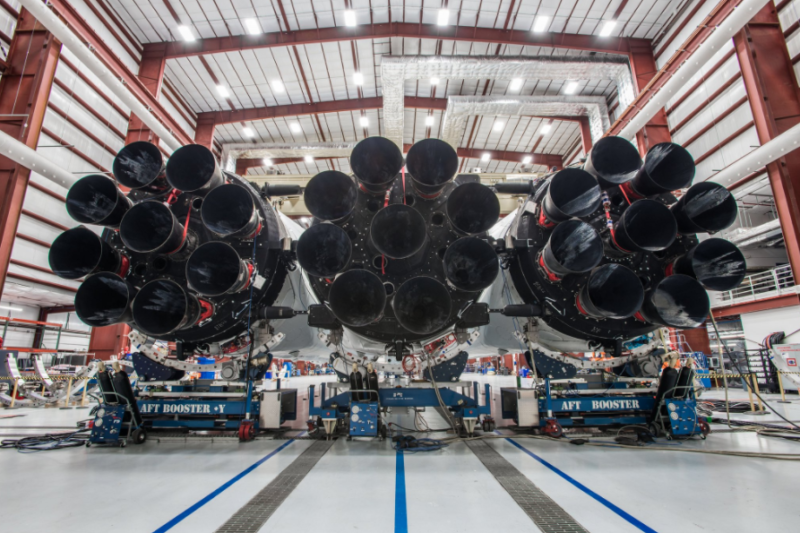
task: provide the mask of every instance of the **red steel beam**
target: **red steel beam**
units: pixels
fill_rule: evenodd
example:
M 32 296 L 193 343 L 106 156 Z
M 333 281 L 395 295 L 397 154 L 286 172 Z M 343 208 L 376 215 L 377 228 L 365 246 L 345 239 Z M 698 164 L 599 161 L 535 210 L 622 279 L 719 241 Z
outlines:
M 532 158 L 531 163 L 537 165 L 543 165 L 549 168 L 554 167 L 561 170 L 563 167 L 563 156 L 556 154 L 546 154 L 519 152 L 505 151 L 487 150 L 471 148 L 457 148 L 457 155 L 462 158 L 472 158 L 479 159 L 485 154 L 489 154 L 491 160 L 497 161 L 514 162 L 521 163 L 523 158 L 527 156 Z
M 157 99 L 160 95 L 163 83 L 166 63 L 166 59 L 164 53 L 164 46 L 158 46 L 150 47 L 142 54 L 137 77 L 153 97 Z M 158 139 L 153 133 L 135 114 L 131 113 L 128 125 L 128 129 L 125 141 L 126 145 L 136 141 L 147 141 L 158 145 Z
M 733 38 L 759 140 L 762 146 L 800 122 L 800 90 L 774 4 L 770 2 Z M 795 279 L 800 279 L 800 171 L 800 151 L 794 150 L 781 159 L 767 165 L 767 169 L 790 263 Z
M 115 73 L 134 95 L 139 100 L 150 109 L 151 113 L 171 131 L 178 141 L 184 144 L 193 143 L 191 138 L 149 90 L 147 86 L 134 75 L 120 59 L 96 33 L 93 29 L 66 0 L 50 0 L 50 4 L 70 28 L 74 32 L 85 42 L 92 47 L 95 54 L 111 71 Z M 142 57 L 146 57 L 160 47 L 165 47 L 164 42 L 146 46 Z
M 334 27 L 225 37 L 201 39 L 192 42 L 178 41 L 167 43 L 166 58 L 173 58 L 265 48 L 344 41 L 398 37 L 487 43 L 558 48 L 627 55 L 632 46 L 642 45 L 651 46 L 651 40 L 562 33 L 536 33 L 528 31 L 479 28 L 468 26 L 442 26 L 427 24 L 393 22 L 349 27 Z M 146 52 L 150 44 L 144 44 Z M 64 0 L 53 0 L 59 4 Z
M 62 45 L 24 9 L 20 13 L 15 32 L 7 57 L 8 68 L 0 79 L 0 130 L 34 149 L 37 147 Z M 29 170 L 4 157 L 0 157 L 0 295 L 5 283 L 13 245 L 16 236 L 30 174 Z
M 204 146 L 210 150 L 213 150 L 213 144 L 215 128 L 218 123 L 216 121 L 215 113 L 209 113 L 202 117 L 199 116 L 196 123 L 195 136 L 194 142 Z
M 579 121 L 581 134 L 581 138 L 582 146 L 584 153 L 588 154 L 592 147 L 593 143 L 590 125 L 588 117 L 579 117 Z
M 724 307 L 716 308 L 712 310 L 715 318 L 726 317 L 767 310 L 795 306 L 800 305 L 800 297 L 796 294 L 789 294 L 750 302 L 742 303 Z
M 713 8 L 709 14 L 655 75 L 647 83 L 644 87 L 639 86 L 639 93 L 632 103 L 624 110 L 620 114 L 606 135 L 617 135 L 633 118 L 650 99 L 671 77 L 682 64 L 690 59 L 694 52 L 710 35 L 718 25 L 722 24 L 727 17 L 741 0 L 723 0 Z M 661 133 L 667 129 L 666 122 L 661 123 L 660 114 L 655 117 L 649 132 L 654 136 L 648 144 L 652 146 Z M 642 81 L 648 68 L 644 66 L 639 68 L 641 75 L 634 73 L 635 82 Z M 632 57 L 632 67 L 634 62 Z
M 642 91 L 658 72 L 652 47 L 636 45 L 629 54 L 633 81 L 637 94 L 641 94 Z M 649 148 L 659 143 L 671 141 L 671 137 L 665 109 L 661 108 L 658 112 L 637 135 L 636 139 L 640 155 L 644 156 Z

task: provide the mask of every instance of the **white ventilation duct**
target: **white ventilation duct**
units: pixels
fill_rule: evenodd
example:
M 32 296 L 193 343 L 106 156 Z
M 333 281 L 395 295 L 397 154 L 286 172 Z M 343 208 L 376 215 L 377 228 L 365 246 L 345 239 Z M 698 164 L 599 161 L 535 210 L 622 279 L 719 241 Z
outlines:
M 283 143 L 224 143 L 222 149 L 222 168 L 230 172 L 235 172 L 236 160 L 241 159 L 280 158 L 301 158 L 310 154 L 314 158 L 337 157 L 349 159 L 350 154 L 357 143 L 353 142 L 327 142 L 322 143 L 287 144 Z
M 56 164 L 17 139 L 9 135 L 4 132 L 0 131 L 0 154 L 20 165 L 38 174 L 44 178 L 63 187 L 68 189 L 77 181 L 76 177 L 64 169 L 62 165 Z
M 464 134 L 469 117 L 479 115 L 502 116 L 512 117 L 519 116 L 555 116 L 588 117 L 593 141 L 599 140 L 610 125 L 610 121 L 605 97 L 598 96 L 450 96 L 442 123 L 442 138 L 457 149 Z
M 511 80 L 515 78 L 545 80 L 612 80 L 616 83 L 621 107 L 626 107 L 634 100 L 634 89 L 628 60 L 623 57 L 606 56 L 576 57 L 532 57 L 528 58 L 514 57 L 458 56 L 383 56 L 381 66 L 381 76 L 384 106 L 383 115 L 385 126 L 385 136 L 402 147 L 404 127 L 404 111 L 405 81 L 435 78 L 465 80 Z

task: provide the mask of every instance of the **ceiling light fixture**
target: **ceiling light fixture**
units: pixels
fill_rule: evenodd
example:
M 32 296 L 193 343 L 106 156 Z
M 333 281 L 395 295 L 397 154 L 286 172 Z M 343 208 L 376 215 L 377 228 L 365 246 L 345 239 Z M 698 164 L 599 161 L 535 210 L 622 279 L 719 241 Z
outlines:
M 489 153 L 483 153 L 480 159 L 483 162 L 487 162 L 489 161 L 491 157 Z
M 299 133 L 303 130 L 302 129 L 299 123 L 296 122 L 290 123 L 290 130 L 294 133 Z
M 447 26 L 449 23 L 449 9 L 440 9 L 438 13 L 437 24 L 439 26 Z
M 23 311 L 23 309 L 21 308 L 11 306 L 7 305 L 0 305 L 0 308 L 12 311 Z
M 532 161 L 532 157 L 530 156 L 526 156 L 522 159 L 522 163 L 526 165 L 530 164 Z
M 257 19 L 253 18 L 249 18 L 244 20 L 244 25 L 246 30 L 248 34 L 253 35 L 257 35 L 263 33 L 262 29 Z
M 574 94 L 577 92 L 578 86 L 579 85 L 577 81 L 571 81 L 569 82 L 568 82 L 564 89 L 564 93 L 569 95 L 570 94 Z
M 616 26 L 617 22 L 614 20 L 608 20 L 604 22 L 604 23 L 599 34 L 600 37 L 607 37 L 611 35 Z
M 425 125 L 430 127 L 431 126 L 435 123 L 434 122 L 435 119 L 433 115 L 430 115 L 425 118 Z
M 218 85 L 217 84 L 216 89 L 219 95 L 224 98 L 228 98 L 230 95 L 229 91 L 227 87 L 223 85 Z
M 253 129 L 249 127 L 244 127 L 243 129 L 243 133 L 245 137 L 251 138 L 255 136 L 255 133 Z
M 191 29 L 187 26 L 183 25 L 178 25 L 177 29 L 181 36 L 184 41 L 191 42 L 195 41 L 196 39 Z
M 345 26 L 351 27 L 355 27 L 357 24 L 355 11 L 351 10 L 346 10 L 344 13 Z
M 360 119 L 360 124 L 362 127 L 366 127 L 369 125 L 369 121 L 368 117 L 364 116 L 361 116 Z
M 537 33 L 546 32 L 550 18 L 546 16 L 536 16 L 532 30 L 532 31 Z
M 510 90 L 515 91 L 520 90 L 523 84 L 523 80 L 519 78 L 515 78 L 511 80 L 509 87 Z
M 282 81 L 277 79 L 276 79 L 271 82 L 272 91 L 277 93 L 281 93 L 285 91 L 285 87 Z
M 263 164 L 266 166 L 272 166 L 273 164 L 272 160 L 269 158 L 264 158 L 263 160 Z
M 495 121 L 493 125 L 493 130 L 496 131 L 502 131 L 505 125 L 506 124 L 502 121 Z
M 306 164 L 310 164 L 314 162 L 314 160 L 313 156 L 309 155 L 305 155 L 307 156 L 304 156 L 304 161 Z
M 541 134 L 544 135 L 548 134 L 551 130 L 552 129 L 552 125 L 550 124 L 546 124 L 542 126 L 540 130 Z
M 430 80 L 431 85 L 438 85 L 440 80 L 439 79 L 438 77 L 431 77 Z
M 364 81 L 364 77 L 362 73 L 356 71 L 353 75 L 353 80 L 355 84 L 355 85 L 359 86 L 363 85 Z

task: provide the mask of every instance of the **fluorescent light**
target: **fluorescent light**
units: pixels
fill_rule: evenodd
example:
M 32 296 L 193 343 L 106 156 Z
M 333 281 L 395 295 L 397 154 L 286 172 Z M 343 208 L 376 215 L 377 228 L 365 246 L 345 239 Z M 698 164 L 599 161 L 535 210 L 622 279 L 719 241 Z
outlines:
M 344 13 L 345 26 L 351 27 L 355 27 L 357 24 L 355 11 L 351 10 L 346 10 Z
M 281 93 L 285 91 L 285 89 L 284 85 L 282 81 L 278 79 L 274 79 L 271 83 L 272 92 Z
M 228 90 L 226 86 L 222 85 L 218 85 L 217 84 L 216 89 L 218 93 L 221 97 L 226 98 L 230 96 L 229 90 Z
M 495 121 L 493 125 L 493 130 L 496 131 L 500 131 L 504 128 L 505 124 L 503 121 Z
M 488 153 L 483 153 L 480 159 L 483 162 L 488 162 L 490 159 L 490 154 Z
M 184 41 L 192 42 L 196 40 L 195 36 L 189 27 L 184 25 L 178 25 L 177 29 Z
M 523 80 L 519 78 L 514 78 L 513 80 L 512 78 L 509 88 L 510 90 L 515 91 L 521 89 L 521 88 L 523 84 Z
M 364 77 L 362 73 L 356 71 L 353 75 L 353 80 L 355 84 L 359 86 L 364 84 Z
M 294 133 L 299 133 L 303 130 L 302 129 L 299 123 L 295 122 L 291 122 L 293 123 L 290 123 L 290 130 Z
M 0 305 L 0 308 L 5 309 L 11 311 L 23 311 L 23 309 L 21 308 L 11 306 L 7 305 Z
M 609 20 L 605 21 L 599 34 L 599 36 L 603 37 L 607 37 L 611 35 L 617 24 L 615 20 Z
M 431 80 L 430 81 L 431 85 L 438 85 L 439 81 L 440 81 L 438 77 L 433 77 L 429 79 Z
M 266 166 L 272 166 L 273 164 L 272 160 L 269 158 L 264 158 L 263 160 L 263 164 Z
M 245 127 L 244 126 L 243 131 L 244 136 L 250 138 L 255 136 L 255 133 L 253 129 L 249 127 Z
M 546 124 L 542 126 L 540 130 L 541 134 L 544 135 L 548 134 L 551 130 L 552 129 L 552 125 L 550 124 Z
M 437 25 L 440 26 L 447 26 L 449 23 L 449 10 L 447 9 L 440 9 L 438 13 Z
M 360 124 L 362 127 L 366 127 L 369 125 L 369 121 L 368 117 L 364 116 L 363 116 L 361 117 L 360 118 Z
M 577 81 L 569 81 L 565 87 L 564 92 L 566 94 L 574 94 L 577 92 L 578 86 L 579 85 Z
M 522 161 L 523 164 L 530 164 L 532 161 L 532 157 L 530 156 L 525 156 Z
M 425 125 L 427 126 L 431 126 L 435 123 L 434 122 L 435 119 L 433 115 L 430 115 L 425 118 Z
M 313 156 L 309 155 L 305 155 L 307 156 L 304 156 L 304 162 L 308 164 L 310 164 L 314 162 L 314 160 Z
M 249 18 L 244 20 L 244 25 L 247 32 L 252 35 L 257 35 L 263 33 L 262 29 L 257 19 L 253 18 Z
M 532 31 L 538 33 L 544 32 L 547 30 L 550 18 L 546 16 L 536 16 L 532 30 Z

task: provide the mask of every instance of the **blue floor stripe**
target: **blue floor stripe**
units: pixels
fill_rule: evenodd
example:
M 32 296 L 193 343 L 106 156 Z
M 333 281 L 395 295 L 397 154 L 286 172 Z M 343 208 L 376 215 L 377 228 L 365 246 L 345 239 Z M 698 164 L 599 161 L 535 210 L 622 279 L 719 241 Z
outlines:
M 268 460 L 280 452 L 295 441 L 290 439 L 255 463 L 228 481 L 187 509 L 159 528 L 154 531 L 154 533 L 162 533 L 168 531 L 219 495 Z M 303 436 L 304 432 L 297 436 Z
M 404 465 L 404 454 L 399 449 L 396 453 L 396 477 L 395 500 L 395 524 L 394 533 L 408 533 L 406 491 Z
M 597 501 L 640 530 L 647 533 L 657 533 L 656 531 L 617 506 L 584 485 L 553 465 L 510 438 L 506 438 L 506 440 L 570 483 Z

